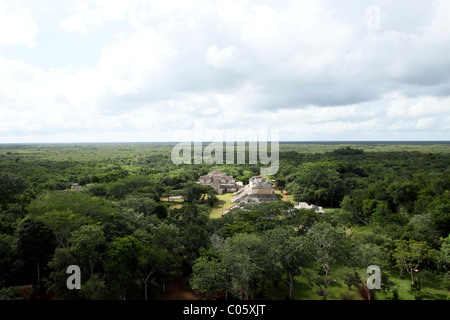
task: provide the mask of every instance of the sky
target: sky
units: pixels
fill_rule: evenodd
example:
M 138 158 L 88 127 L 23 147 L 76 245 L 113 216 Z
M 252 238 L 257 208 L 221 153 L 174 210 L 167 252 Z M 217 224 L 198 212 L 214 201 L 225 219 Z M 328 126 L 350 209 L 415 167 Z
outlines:
M 166 0 L 162 1 L 84 0 L 0 0 L 0 143 L 79 142 L 125 142 L 178 141 L 191 137 L 195 130 L 201 130 L 203 140 L 217 139 L 224 131 L 245 132 L 278 130 L 281 141 L 347 141 L 450 140 L 450 0 L 369 0 L 266 1 L 224 0 Z

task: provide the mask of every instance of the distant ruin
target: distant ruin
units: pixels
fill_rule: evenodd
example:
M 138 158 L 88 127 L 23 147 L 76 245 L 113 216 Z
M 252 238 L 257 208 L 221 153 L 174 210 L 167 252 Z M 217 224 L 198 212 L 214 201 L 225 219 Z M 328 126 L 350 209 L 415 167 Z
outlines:
M 220 196 L 224 193 L 233 193 L 237 191 L 243 187 L 243 182 L 236 182 L 232 176 L 229 176 L 223 173 L 219 169 L 214 169 L 212 173 L 200 177 L 199 183 L 204 185 L 208 185 L 215 189 Z
M 309 205 L 308 203 L 304 202 L 298 202 L 300 203 L 296 206 L 293 207 L 296 209 L 304 209 L 309 210 L 313 209 L 318 213 L 325 213 L 325 212 L 322 207 L 314 205 L 315 204 Z
M 74 190 L 79 190 L 81 188 L 79 184 L 78 183 L 74 183 L 71 185 L 71 189 Z

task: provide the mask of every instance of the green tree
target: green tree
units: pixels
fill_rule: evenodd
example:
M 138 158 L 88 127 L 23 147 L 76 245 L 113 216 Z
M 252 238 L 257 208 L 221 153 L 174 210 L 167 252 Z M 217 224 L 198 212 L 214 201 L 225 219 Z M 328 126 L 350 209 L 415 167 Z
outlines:
M 105 300 L 107 297 L 106 286 L 104 278 L 99 274 L 94 274 L 87 280 L 83 284 L 80 290 L 79 295 L 81 299 L 90 300 Z
M 88 266 L 90 273 L 91 278 L 94 274 L 94 269 L 97 264 L 101 261 L 101 253 L 100 249 L 105 243 L 105 238 L 103 230 L 103 227 L 97 224 L 91 224 L 83 226 L 79 229 L 72 232 L 69 242 L 73 253 L 79 262 L 78 263 L 79 266 Z
M 333 206 L 336 201 L 336 192 L 341 182 L 337 164 L 331 161 L 321 160 L 323 161 L 306 163 L 302 164 L 298 170 L 287 178 L 288 183 L 286 187 L 289 192 L 294 195 L 294 201 L 302 201 L 311 202 L 317 205 L 322 204 Z
M 126 196 L 124 200 L 120 202 L 120 205 L 124 208 L 129 208 L 133 209 L 137 212 L 142 213 L 146 216 L 155 213 L 156 208 L 157 204 L 153 199 L 150 199 L 142 195 L 139 195 L 131 194 Z
M 43 278 L 47 277 L 49 269 L 47 267 L 48 262 L 51 258 L 57 245 L 53 233 L 42 223 L 29 217 L 27 217 L 21 221 L 17 229 L 17 237 L 13 248 L 17 258 L 16 263 L 16 271 L 20 276 L 21 281 L 25 281 L 29 283 L 39 284 Z M 33 273 L 37 277 L 31 276 Z
M 341 208 L 346 211 L 351 213 L 355 219 L 355 221 L 361 224 L 365 225 L 370 223 L 371 219 L 371 214 L 370 216 L 371 211 L 363 210 L 364 205 L 367 209 L 368 202 L 367 204 L 367 198 L 366 191 L 358 189 L 357 190 L 353 190 L 352 194 L 344 196 L 341 202 Z
M 150 232 L 151 232 L 151 242 L 157 245 L 168 250 L 173 253 L 180 254 L 181 250 L 182 250 L 181 245 L 182 238 L 181 240 L 180 229 L 176 225 L 172 224 L 168 224 L 163 222 L 163 223 L 153 227 Z
M 414 285 L 414 275 L 419 272 L 418 268 L 421 263 L 428 259 L 433 259 L 435 254 L 435 250 L 433 249 L 425 242 L 413 240 L 398 240 L 395 248 L 393 252 L 393 256 L 396 261 L 396 266 L 400 268 L 401 271 L 406 271 L 411 277 L 411 285 Z
M 105 244 L 105 238 L 103 232 L 102 227 L 98 225 L 85 225 L 72 232 L 66 246 L 60 247 L 56 249 L 52 259 L 48 264 L 52 270 L 50 277 L 50 287 L 60 298 L 74 299 L 80 297 L 86 299 L 96 299 L 104 297 L 103 290 L 104 282 L 99 274 L 94 274 L 94 268 L 101 260 L 101 255 L 100 248 Z M 67 290 L 66 281 L 68 276 L 66 270 L 69 265 L 78 265 L 82 272 L 82 291 L 74 290 Z M 94 292 L 93 289 L 98 289 L 98 292 Z
M 14 260 L 14 253 L 13 249 L 15 237 L 5 234 L 0 234 L 0 275 L 1 273 L 0 282 L 0 288 L 5 286 L 9 286 L 11 283 L 12 273 L 11 269 L 13 268 Z
M 7 204 L 15 202 L 18 196 L 22 193 L 27 189 L 27 184 L 24 179 L 16 175 L 6 172 L 0 172 L 0 205 L 6 208 Z
M 438 266 L 442 271 L 442 275 L 444 284 L 447 289 L 449 289 L 450 287 L 450 235 L 444 239 L 438 253 L 437 258 Z
M 0 206 L 0 233 L 3 233 L 13 235 L 18 224 L 25 216 L 27 214 L 22 205 L 14 203 L 16 204 L 8 204 L 7 208 L 4 211 Z
M 114 213 L 114 210 L 111 203 L 102 198 L 92 197 L 89 194 L 81 192 L 74 192 L 70 190 L 66 190 L 64 191 L 60 191 L 46 192 L 40 195 L 34 200 L 30 204 L 27 209 L 34 216 L 39 216 L 52 211 L 70 211 L 75 214 L 79 215 L 96 222 L 100 221 L 101 222 L 105 220 L 108 216 Z
M 0 288 L 0 300 L 4 301 L 5 300 L 22 300 L 15 291 L 11 288 Z
M 187 182 L 181 192 L 183 197 L 184 201 L 188 203 L 192 203 L 199 202 L 202 197 L 203 197 L 205 189 L 205 186 L 194 182 Z
M 412 229 L 411 236 L 420 241 L 425 241 L 431 245 L 437 242 L 439 234 L 434 224 L 432 217 L 430 213 L 424 214 L 417 214 L 411 217 L 408 224 Z
M 218 194 L 216 190 L 209 186 L 206 186 L 206 204 L 210 207 L 212 207 L 218 204 L 219 203 L 219 199 L 217 198 L 217 194 Z
M 345 231 L 342 228 L 333 226 L 326 222 L 319 222 L 311 227 L 306 235 L 303 236 L 304 250 L 310 257 L 315 269 L 315 275 L 310 275 L 309 273 L 305 272 L 309 279 L 315 283 L 320 288 L 318 294 L 326 298 L 329 285 L 337 280 L 330 278 L 330 272 L 333 266 L 338 260 L 343 258 L 347 254 L 343 245 Z
M 66 272 L 68 266 L 73 265 L 78 265 L 79 261 L 77 259 L 74 255 L 72 249 L 69 247 L 57 247 L 52 258 L 47 265 L 50 267 L 51 271 L 48 284 L 51 291 L 55 293 L 59 298 L 66 299 L 79 299 L 79 294 L 78 290 L 68 290 L 66 284 L 67 279 L 69 275 Z M 84 282 L 83 269 L 81 269 L 82 274 L 81 278 L 82 282 L 82 287 L 84 286 Z
M 117 298 L 124 299 L 132 281 L 137 275 L 138 265 L 138 254 L 142 249 L 142 242 L 141 242 L 133 236 L 128 236 L 121 238 L 117 238 L 107 245 L 104 262 L 104 267 L 106 275 L 106 281 L 110 291 Z
M 428 212 L 430 212 L 433 223 L 438 231 L 440 236 L 445 237 L 450 233 L 450 191 L 446 190 L 440 198 L 436 199 L 431 203 L 429 204 L 428 208 Z
M 171 221 L 179 228 L 183 248 L 184 246 L 184 251 L 183 255 L 189 266 L 198 256 L 200 248 L 208 246 L 208 236 L 207 225 L 209 220 L 209 212 L 205 206 L 186 203 L 182 208 L 172 210 L 171 215 Z
M 449 270 L 450 272 L 450 235 L 444 238 L 438 254 L 438 262 L 440 265 L 444 270 Z
M 161 269 L 167 269 L 173 266 L 175 261 L 177 261 L 176 257 L 167 250 L 156 245 L 147 243 L 143 243 L 143 244 L 139 249 L 137 253 L 137 271 L 144 285 L 144 297 L 147 301 L 148 296 L 147 292 L 148 282 L 151 276 Z
M 275 279 L 280 279 L 288 286 L 288 299 L 292 299 L 292 292 L 294 284 L 294 277 L 303 274 L 303 268 L 306 264 L 307 258 L 301 237 L 296 236 L 293 228 L 277 228 L 265 232 L 262 236 L 262 240 L 266 248 L 266 253 L 263 257 L 263 264 L 266 275 Z
M 401 220 L 402 215 L 401 214 L 393 213 L 389 208 L 387 201 L 379 200 L 374 200 L 376 201 L 376 205 L 373 211 L 372 216 L 372 222 L 376 223 L 385 224 L 389 223 L 402 222 L 402 218 Z
M 183 255 L 183 251 L 182 240 L 179 228 L 173 224 L 168 224 L 163 222 L 156 226 L 152 226 L 149 231 L 152 236 L 143 238 L 147 241 L 161 249 L 163 249 L 169 253 L 167 257 L 167 265 L 158 268 L 155 275 L 156 278 L 160 278 L 162 282 L 163 291 L 165 291 L 165 281 L 166 277 L 175 271 L 180 266 Z
M 217 197 L 217 191 L 212 187 L 207 185 L 203 185 L 195 182 L 190 181 L 186 183 L 181 191 L 181 195 L 182 195 L 185 202 L 190 203 L 201 203 L 206 204 L 211 207 L 217 204 L 220 201 Z
M 162 204 L 157 204 L 155 207 L 154 212 L 159 219 L 164 219 L 168 217 L 169 211 L 169 210 L 166 205 Z
M 230 288 L 230 284 L 229 277 L 227 277 L 227 271 L 224 263 L 221 259 L 220 253 L 212 249 L 208 251 L 204 250 L 201 251 L 201 255 L 195 260 L 190 280 L 190 284 L 193 290 L 194 290 L 198 293 L 205 293 L 206 298 L 210 298 L 216 290 L 225 292 L 225 295 L 227 299 L 227 294 Z
M 394 181 L 387 187 L 387 192 L 392 199 L 394 204 L 401 208 L 405 209 L 407 212 L 411 212 L 413 210 L 414 202 L 417 198 L 419 189 L 419 187 L 416 183 L 408 181 Z
M 66 248 L 68 244 L 69 239 L 72 232 L 79 228 L 87 222 L 85 218 L 68 210 L 60 211 L 53 211 L 47 212 L 42 215 L 36 217 L 35 219 L 41 222 L 49 229 L 54 233 L 56 240 L 60 248 Z
M 388 267 L 388 256 L 383 246 L 373 241 L 367 241 L 368 239 L 357 234 L 357 235 L 353 237 L 351 243 L 349 243 L 348 258 L 349 259 L 343 260 L 345 266 L 346 266 L 351 270 L 345 275 L 346 279 L 345 281 L 350 288 L 353 285 L 357 287 L 362 297 L 367 300 L 373 300 L 373 295 L 367 286 L 368 275 L 367 272 L 367 267 L 374 265 L 379 266 L 382 270 Z M 361 277 L 358 273 L 359 269 L 363 269 L 364 271 Z
M 261 237 L 255 234 L 236 234 L 236 235 L 226 240 L 226 248 L 223 253 L 223 262 L 231 281 L 231 289 L 233 294 L 238 298 L 248 300 L 255 292 L 262 274 L 263 257 L 265 250 Z

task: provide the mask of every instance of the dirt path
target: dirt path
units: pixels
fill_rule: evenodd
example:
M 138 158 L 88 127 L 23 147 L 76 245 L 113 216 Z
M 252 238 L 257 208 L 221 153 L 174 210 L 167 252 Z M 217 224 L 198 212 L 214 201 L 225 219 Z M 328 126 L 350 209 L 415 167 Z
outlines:
M 161 299 L 164 300 L 201 300 L 203 299 L 203 295 L 196 294 L 192 289 L 188 288 L 183 285 L 181 277 L 177 277 L 172 283 L 168 290 L 164 293 L 162 294 Z

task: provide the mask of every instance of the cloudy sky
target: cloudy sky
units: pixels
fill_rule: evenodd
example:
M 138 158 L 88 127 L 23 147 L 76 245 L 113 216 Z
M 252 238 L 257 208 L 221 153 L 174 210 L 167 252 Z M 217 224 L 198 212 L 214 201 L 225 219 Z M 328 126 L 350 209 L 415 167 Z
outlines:
M 280 140 L 316 141 L 357 140 L 450 140 L 450 1 L 446 0 L 369 0 L 268 1 L 204 0 L 125 1 L 121 0 L 0 0 L 0 143 L 25 142 L 176 141 L 198 127 L 204 132 L 247 129 L 279 130 Z

